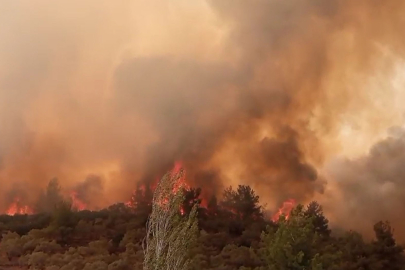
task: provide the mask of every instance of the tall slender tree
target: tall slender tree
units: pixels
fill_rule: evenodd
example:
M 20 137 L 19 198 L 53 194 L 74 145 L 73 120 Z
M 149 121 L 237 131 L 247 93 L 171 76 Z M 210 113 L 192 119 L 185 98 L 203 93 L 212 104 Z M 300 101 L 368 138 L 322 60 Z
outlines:
M 61 191 L 61 187 L 59 182 L 57 178 L 52 178 L 49 182 L 46 188 L 41 194 L 36 206 L 38 212 L 53 212 L 57 206 L 59 206 L 60 203 L 64 201 Z
M 182 169 L 177 172 L 172 172 L 167 174 L 160 180 L 154 193 L 152 205 L 152 211 L 147 224 L 147 234 L 144 243 L 144 263 L 143 265 L 145 270 L 186 270 L 189 264 L 188 252 L 196 240 L 196 235 L 198 230 L 197 221 L 197 214 L 198 204 L 195 204 L 188 215 L 183 216 L 180 211 L 184 198 L 183 188 L 181 184 L 184 177 L 184 172 Z

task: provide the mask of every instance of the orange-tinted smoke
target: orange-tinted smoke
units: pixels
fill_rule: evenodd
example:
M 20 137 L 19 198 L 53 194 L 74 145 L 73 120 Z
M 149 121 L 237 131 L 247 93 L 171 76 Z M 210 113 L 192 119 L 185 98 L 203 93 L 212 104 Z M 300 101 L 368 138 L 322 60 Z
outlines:
M 308 201 L 328 188 L 328 180 L 320 171 L 326 162 L 336 155 L 351 154 L 353 148 L 368 147 L 382 131 L 402 120 L 402 107 L 395 102 L 400 94 L 392 84 L 392 77 L 405 53 L 403 1 L 333 0 L 286 1 L 270 0 L 247 1 L 243 0 L 149 1 L 71 1 L 66 5 L 47 0 L 31 3 L 16 0 L 0 4 L 0 164 L 1 209 L 12 203 L 14 196 L 5 196 L 18 188 L 27 191 L 27 199 L 34 204 L 39 193 L 53 177 L 57 176 L 66 192 L 75 191 L 89 207 L 99 208 L 128 198 L 138 182 L 153 182 L 171 168 L 176 160 L 183 160 L 190 186 L 201 186 L 203 197 L 221 193 L 222 186 L 239 183 L 252 185 L 264 201 L 274 210 L 290 197 L 302 202 Z M 344 131 L 349 127 L 360 143 L 360 147 Z M 93 181 L 89 189 L 86 178 L 96 176 L 100 181 Z

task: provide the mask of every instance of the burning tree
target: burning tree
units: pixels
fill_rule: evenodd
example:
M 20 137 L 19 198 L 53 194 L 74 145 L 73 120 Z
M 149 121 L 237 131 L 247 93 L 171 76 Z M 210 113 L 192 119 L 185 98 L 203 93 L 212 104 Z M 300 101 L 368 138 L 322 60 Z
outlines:
M 189 263 L 188 257 L 188 251 L 195 240 L 198 228 L 197 223 L 197 214 L 198 204 L 195 204 L 188 216 L 181 214 L 181 207 L 184 201 L 184 170 L 176 168 L 171 172 L 166 174 L 159 182 L 154 192 L 152 207 L 152 211 L 147 224 L 147 234 L 145 239 L 144 254 L 144 269 L 149 270 L 179 270 L 186 269 Z

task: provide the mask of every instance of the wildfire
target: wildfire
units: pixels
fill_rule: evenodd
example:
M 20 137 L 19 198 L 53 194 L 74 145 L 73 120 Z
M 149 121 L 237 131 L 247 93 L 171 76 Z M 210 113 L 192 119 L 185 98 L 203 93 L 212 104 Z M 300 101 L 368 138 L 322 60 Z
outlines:
M 124 203 L 125 206 L 131 208 L 133 207 L 133 205 L 132 201 L 128 201 Z
M 6 214 L 11 216 L 19 214 L 20 215 L 29 214 L 33 214 L 33 210 L 28 206 L 21 203 L 21 201 L 19 197 L 16 197 L 13 202 L 8 208 L 6 211 Z
M 135 208 L 136 206 L 135 202 L 134 197 L 141 195 L 141 196 L 145 196 L 146 194 L 146 186 L 147 185 L 143 184 L 138 187 L 138 190 L 133 190 L 132 194 L 132 198 L 123 204 L 127 207 L 131 208 Z
M 175 193 L 180 189 L 185 188 L 183 189 L 188 189 L 191 187 L 186 183 L 186 179 L 185 174 L 180 178 L 179 178 L 175 185 L 173 189 L 174 194 Z M 172 171 L 172 175 L 179 173 L 182 168 L 183 167 L 182 162 L 178 161 L 179 162 L 176 162 Z
M 79 199 L 76 191 L 72 191 L 70 195 L 70 196 L 72 203 L 72 207 L 80 211 L 87 209 L 87 205 L 82 201 Z
M 288 219 L 291 211 L 294 207 L 296 205 L 296 201 L 293 199 L 288 199 L 287 201 L 283 202 L 283 206 L 279 208 L 279 209 L 276 214 L 273 215 L 272 220 L 274 222 L 278 221 L 281 215 L 285 215 L 285 218 Z
M 182 177 L 178 179 L 173 188 L 173 193 L 177 193 L 180 189 L 188 189 L 191 187 L 186 183 L 186 179 L 184 174 Z M 133 191 L 133 197 L 141 195 L 141 196 L 145 196 L 146 190 L 146 184 L 142 184 L 142 185 L 138 187 L 138 190 Z M 180 172 L 180 171 L 183 167 L 182 162 L 179 161 L 175 163 L 173 168 L 170 173 L 174 176 L 175 175 Z M 161 178 L 156 178 L 156 181 L 150 184 L 149 187 L 152 192 L 155 190 L 160 179 Z M 135 204 L 134 206 L 134 201 L 133 199 L 124 203 L 126 206 L 132 208 L 137 206 Z M 163 199 L 162 200 L 159 204 L 164 205 L 168 202 Z M 185 210 L 181 207 L 180 212 L 183 216 L 185 214 Z
M 133 191 L 132 198 L 123 204 L 127 207 L 135 209 L 139 206 L 136 204 L 146 205 L 151 204 L 153 193 L 157 187 L 158 183 L 161 178 L 157 177 L 156 180 L 146 183 L 140 184 L 137 189 Z M 22 203 L 19 197 L 16 197 L 12 203 L 4 213 L 8 215 L 25 214 L 33 214 L 34 212 L 32 208 L 27 205 Z M 79 211 L 89 209 L 87 204 L 76 190 L 74 190 L 64 195 L 70 199 L 72 208 Z M 172 193 L 175 194 L 181 190 L 193 191 L 187 181 L 185 171 L 183 171 L 180 177 L 177 178 L 172 188 Z M 271 219 L 276 222 L 283 213 L 288 218 L 291 210 L 295 205 L 295 201 L 291 199 L 283 203 L 283 205 Z M 170 172 L 171 176 L 176 177 L 183 170 L 183 165 L 181 161 L 177 161 Z M 179 210 L 181 215 L 186 215 L 187 209 L 194 201 L 188 201 L 183 205 L 181 205 Z M 206 208 L 208 207 L 208 202 L 205 196 L 202 196 L 199 207 Z M 160 206 L 164 206 L 168 203 L 167 198 L 161 197 L 158 203 Z M 195 198 L 189 198 L 186 200 L 194 200 Z M 186 195 L 195 196 L 192 193 Z M 234 211 L 232 208 L 230 211 Z

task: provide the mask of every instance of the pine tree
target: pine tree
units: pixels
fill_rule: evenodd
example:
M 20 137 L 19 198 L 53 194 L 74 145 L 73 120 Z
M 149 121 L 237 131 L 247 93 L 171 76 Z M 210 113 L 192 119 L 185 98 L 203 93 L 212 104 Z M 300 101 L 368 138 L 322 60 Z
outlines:
M 403 269 L 404 262 L 403 254 L 404 248 L 396 243 L 393 235 L 393 231 L 389 223 L 380 221 L 374 225 L 374 229 L 376 240 L 372 242 L 372 247 L 373 255 L 377 258 L 378 266 L 376 269 L 391 269 L 389 270 Z
M 314 231 L 312 219 L 306 216 L 302 205 L 298 205 L 295 209 L 293 209 L 288 220 L 285 219 L 285 216 L 281 216 L 278 222 L 278 228 L 269 228 L 268 232 L 263 234 L 262 239 L 264 260 L 267 266 L 267 269 L 278 270 L 292 269 L 299 270 L 309 269 L 312 264 L 318 270 L 320 266 L 317 258 L 314 258 L 313 250 L 312 250 L 314 241 L 316 237 Z
M 309 204 L 305 210 L 305 214 L 308 218 L 312 218 L 314 229 L 319 235 L 325 238 L 327 238 L 330 236 L 331 230 L 330 230 L 328 225 L 329 221 L 328 220 L 324 215 L 322 207 L 319 203 L 318 203 L 314 201 L 310 203 Z
M 259 203 L 259 196 L 255 194 L 254 190 L 250 186 L 241 185 L 235 190 L 231 187 L 225 189 L 223 194 L 223 198 L 220 204 L 222 208 L 226 210 L 231 214 L 235 215 L 238 219 L 246 221 L 247 220 L 255 220 L 259 219 L 263 217 L 262 207 Z

